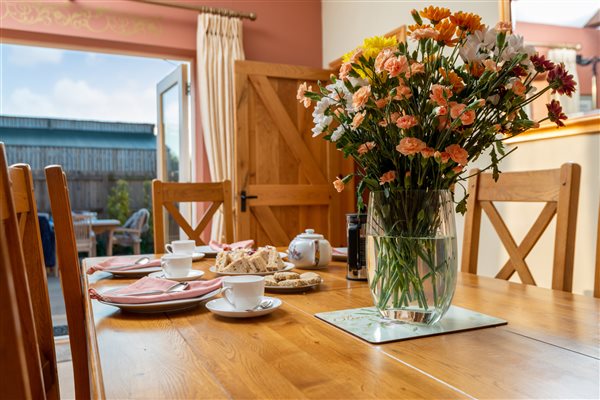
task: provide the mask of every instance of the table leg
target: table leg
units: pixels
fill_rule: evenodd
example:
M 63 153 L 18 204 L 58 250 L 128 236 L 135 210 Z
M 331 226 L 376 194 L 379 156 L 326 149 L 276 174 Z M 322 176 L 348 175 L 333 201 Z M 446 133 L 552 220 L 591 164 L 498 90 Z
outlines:
M 108 232 L 108 236 L 107 247 L 106 252 L 107 256 L 112 256 L 113 248 L 113 235 L 114 229 L 110 229 Z

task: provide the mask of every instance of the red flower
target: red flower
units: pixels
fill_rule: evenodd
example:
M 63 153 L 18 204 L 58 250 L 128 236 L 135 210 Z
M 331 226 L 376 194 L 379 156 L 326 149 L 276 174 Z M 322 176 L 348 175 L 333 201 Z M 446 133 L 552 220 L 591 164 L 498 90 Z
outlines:
M 556 123 L 558 127 L 566 126 L 561 120 L 566 120 L 567 116 L 562 112 L 562 107 L 559 101 L 553 100 L 548 104 L 546 105 L 548 112 L 548 117 L 551 121 Z
M 534 66 L 536 71 L 540 73 L 547 72 L 545 71 L 550 71 L 555 68 L 555 64 L 551 61 L 546 59 L 544 55 L 538 55 L 537 53 L 530 57 L 530 59 Z
M 527 73 L 526 69 L 519 65 L 516 65 L 511 71 L 511 73 L 512 75 L 517 77 L 526 76 L 528 75 L 528 71 Z
M 559 63 L 561 64 L 555 66 L 555 68 L 550 71 L 547 78 L 548 82 L 552 88 L 552 94 L 557 92 L 562 95 L 566 95 L 571 97 L 575 90 L 576 83 L 573 78 L 573 75 L 569 74 L 565 67 L 563 63 Z

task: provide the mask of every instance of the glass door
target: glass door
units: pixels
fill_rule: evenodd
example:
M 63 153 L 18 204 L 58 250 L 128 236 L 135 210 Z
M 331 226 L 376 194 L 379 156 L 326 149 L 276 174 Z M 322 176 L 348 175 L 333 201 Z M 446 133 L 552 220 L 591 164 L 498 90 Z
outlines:
M 182 64 L 157 84 L 157 100 L 158 114 L 157 129 L 158 133 L 157 170 L 158 179 L 170 182 L 191 182 L 191 138 L 189 126 L 188 75 L 188 68 L 187 64 Z M 176 223 L 169 214 L 165 213 L 165 237 L 168 242 L 179 239 L 183 234 L 178 228 Z M 179 204 L 179 210 L 187 220 L 191 222 L 192 212 L 190 203 Z M 162 249 L 155 249 L 156 252 L 162 252 Z

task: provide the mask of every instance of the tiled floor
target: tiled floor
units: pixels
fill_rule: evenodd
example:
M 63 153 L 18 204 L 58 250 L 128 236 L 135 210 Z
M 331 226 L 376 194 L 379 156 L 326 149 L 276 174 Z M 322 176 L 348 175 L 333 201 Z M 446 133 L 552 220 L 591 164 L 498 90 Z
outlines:
M 55 341 L 56 347 L 57 364 L 59 377 L 59 387 L 61 399 L 75 399 L 74 384 L 73 371 L 70 348 L 68 339 L 62 338 Z

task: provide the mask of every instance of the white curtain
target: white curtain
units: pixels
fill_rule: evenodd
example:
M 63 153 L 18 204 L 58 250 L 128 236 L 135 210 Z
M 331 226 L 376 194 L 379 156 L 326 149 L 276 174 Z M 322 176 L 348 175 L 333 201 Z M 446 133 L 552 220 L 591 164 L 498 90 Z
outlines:
M 576 57 L 577 55 L 576 50 L 572 49 L 561 48 L 559 49 L 553 49 L 548 51 L 548 58 L 555 63 L 563 63 L 569 73 L 573 75 L 574 79 L 577 84 L 575 93 L 570 97 L 563 95 L 562 96 L 557 94 L 554 97 L 561 102 L 564 113 L 568 115 L 579 112 L 580 110 L 580 98 L 579 89 L 580 89 L 577 71 Z
M 213 182 L 233 179 L 233 146 L 234 124 L 234 60 L 244 60 L 242 32 L 242 23 L 240 19 L 208 14 L 200 14 L 198 18 L 197 45 L 197 65 L 199 92 L 200 116 L 211 178 Z M 223 214 L 219 211 L 213 219 L 211 239 L 222 241 L 223 233 Z

